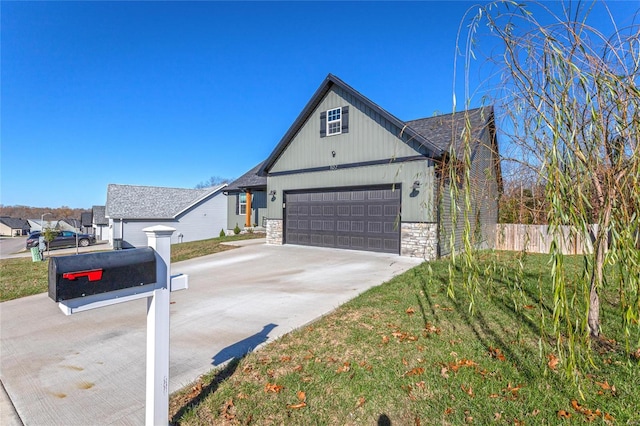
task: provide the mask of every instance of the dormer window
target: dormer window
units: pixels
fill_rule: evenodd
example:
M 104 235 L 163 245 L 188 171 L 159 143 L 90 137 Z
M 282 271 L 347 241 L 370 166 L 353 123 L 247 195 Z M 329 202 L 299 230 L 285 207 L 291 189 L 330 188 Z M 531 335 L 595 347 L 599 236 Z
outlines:
M 337 135 L 349 132 L 349 106 L 345 106 L 327 110 L 320 113 L 320 137 L 323 137 Z
M 341 134 L 342 123 L 342 119 L 341 108 L 335 108 L 327 111 L 327 135 Z

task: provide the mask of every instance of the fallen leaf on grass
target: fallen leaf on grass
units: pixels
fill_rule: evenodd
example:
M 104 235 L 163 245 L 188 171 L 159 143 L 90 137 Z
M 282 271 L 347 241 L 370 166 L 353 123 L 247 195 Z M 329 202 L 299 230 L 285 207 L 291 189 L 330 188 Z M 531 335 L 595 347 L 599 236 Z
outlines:
M 276 383 L 272 384 L 267 382 L 267 383 L 265 386 L 265 392 L 268 393 L 279 393 L 283 388 L 283 386 L 275 384 Z
M 471 386 L 470 385 L 467 389 L 464 385 L 461 385 L 461 389 L 471 397 L 474 397 L 474 393 Z
M 287 362 L 291 361 L 291 356 L 282 356 L 280 359 L 281 362 Z
M 407 307 L 406 313 L 409 315 L 413 315 L 415 312 L 414 308 L 410 307 L 408 309 Z
M 235 409 L 232 398 L 231 400 L 230 398 L 225 404 L 223 411 L 225 419 L 228 420 L 233 420 L 235 417 L 235 412 L 234 414 Z
M 548 363 L 549 368 L 553 369 L 551 370 L 556 370 L 556 368 L 559 362 L 559 359 L 553 354 L 548 354 L 547 356 L 549 360 Z
M 350 369 L 350 363 L 348 362 L 346 362 L 342 365 L 344 366 L 339 367 L 336 371 L 336 373 L 341 373 L 348 372 Z
M 530 310 L 535 308 L 535 306 L 533 305 L 525 305 L 523 306 L 525 309 L 529 309 Z
M 300 402 L 302 403 L 287 405 L 288 410 L 289 409 L 298 409 L 306 407 L 308 405 L 304 402 Z
M 542 411 L 538 409 L 534 409 L 531 414 L 532 416 L 536 416 Z
M 443 378 L 449 378 L 448 372 L 448 368 L 445 366 L 446 367 L 442 367 L 440 373 Z
M 424 373 L 424 368 L 420 367 L 417 367 L 404 373 L 403 376 L 408 376 L 419 375 Z
M 427 322 L 425 326 L 425 334 L 427 335 L 432 334 L 434 333 L 439 335 L 441 333 L 441 329 L 435 326 L 429 322 Z
M 558 411 L 557 412 L 557 416 L 558 418 L 567 419 L 571 417 L 571 414 L 568 412 L 564 410 L 560 410 Z
M 389 342 L 389 337 L 385 335 L 383 337 L 382 335 L 382 340 L 383 344 L 388 344 Z
M 503 388 L 502 391 L 505 392 L 511 392 L 516 397 L 519 391 L 522 387 L 522 385 L 514 386 L 512 387 L 511 383 L 508 383 L 508 384 L 507 388 Z
M 363 406 L 365 402 L 365 399 L 362 395 L 360 398 L 359 396 L 357 403 L 356 402 L 356 407 L 358 407 L 358 408 Z
M 489 348 L 490 354 L 493 358 L 496 358 L 501 361 L 505 361 L 506 359 L 504 355 L 501 350 L 502 349 L 496 348 L 491 347 Z
M 293 369 L 293 371 L 298 372 L 302 371 L 303 370 L 303 366 L 300 364 L 298 365 L 296 365 Z
M 495 413 L 494 414 L 494 421 L 500 420 L 502 418 L 502 414 L 498 412 L 497 412 Z
M 445 415 L 449 415 L 453 413 L 453 408 L 449 407 L 446 409 L 445 409 L 444 413 Z
M 303 391 L 298 391 L 297 394 L 298 399 L 303 402 L 307 401 L 306 400 L 306 393 Z

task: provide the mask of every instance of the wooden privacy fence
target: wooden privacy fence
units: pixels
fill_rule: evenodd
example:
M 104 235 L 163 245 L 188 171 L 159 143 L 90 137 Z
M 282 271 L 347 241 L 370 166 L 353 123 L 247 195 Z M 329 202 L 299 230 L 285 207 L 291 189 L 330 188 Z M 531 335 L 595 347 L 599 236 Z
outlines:
M 495 250 L 520 251 L 524 251 L 530 253 L 550 253 L 551 245 L 553 238 L 549 225 L 496 224 Z M 569 226 L 561 226 L 556 228 L 557 237 L 556 240 L 563 254 L 568 255 L 592 253 L 593 247 L 591 238 L 585 238 L 577 232 L 578 230 Z M 598 227 L 597 223 L 589 226 L 591 236 Z

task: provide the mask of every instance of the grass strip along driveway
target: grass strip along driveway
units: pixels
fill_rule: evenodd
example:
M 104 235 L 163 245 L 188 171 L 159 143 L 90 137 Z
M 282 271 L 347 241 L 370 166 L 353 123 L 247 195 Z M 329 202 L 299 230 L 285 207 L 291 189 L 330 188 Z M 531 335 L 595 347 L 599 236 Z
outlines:
M 205 375 L 196 383 L 171 396 L 171 415 L 174 424 L 185 425 L 223 424 L 295 424 L 338 425 L 391 424 L 396 425 L 493 423 L 498 424 L 640 424 L 640 368 L 637 349 L 640 334 L 636 328 L 631 353 L 625 351 L 621 336 L 614 333 L 618 321 L 615 289 L 610 292 L 603 291 L 603 340 L 594 346 L 594 364 L 585 375 L 578 377 L 579 388 L 563 374 L 563 359 L 555 352 L 551 338 L 541 338 L 538 298 L 543 297 L 545 309 L 551 309 L 552 288 L 548 278 L 547 256 L 496 253 L 499 269 L 484 269 L 492 278 L 476 297 L 476 315 L 469 315 L 467 295 L 459 289 L 456 301 L 447 297 L 448 262 L 440 261 L 421 265 L 365 293 L 314 323 L 287 335 L 257 351 Z M 521 291 L 514 296 L 512 279 L 521 276 Z M 578 270 L 582 257 L 569 257 L 566 261 Z M 516 267 L 519 261 L 525 262 L 523 271 Z
M 11 300 L 48 291 L 48 258 L 43 262 L 32 262 L 31 258 L 0 259 L 0 302 Z M 252 233 L 233 236 L 228 236 L 198 241 L 175 244 L 171 245 L 171 259 L 173 263 L 235 248 L 230 243 L 241 240 L 257 238 L 263 238 L 264 234 Z M 50 253 L 55 257 L 55 250 Z

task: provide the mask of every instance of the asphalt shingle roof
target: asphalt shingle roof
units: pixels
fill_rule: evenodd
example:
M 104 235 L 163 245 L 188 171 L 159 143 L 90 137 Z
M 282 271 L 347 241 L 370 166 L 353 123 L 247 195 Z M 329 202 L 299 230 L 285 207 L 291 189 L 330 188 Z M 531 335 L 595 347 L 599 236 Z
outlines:
M 194 204 L 224 188 L 226 185 L 211 188 L 199 189 L 193 189 L 158 187 L 108 184 L 107 199 L 105 215 L 110 218 L 139 219 L 169 219 L 174 218 L 180 213 Z
M 97 206 L 97 205 L 92 207 L 93 215 L 93 222 L 97 225 L 107 225 L 109 224 L 108 220 L 105 216 L 105 211 L 106 207 L 104 206 Z
M 407 121 L 406 125 L 430 141 L 444 152 L 448 152 L 452 143 L 452 139 L 457 142 L 456 153 L 460 154 L 460 145 L 463 140 L 462 135 L 466 121 L 468 118 L 471 131 L 472 140 L 477 139 L 490 122 L 493 111 L 491 107 L 484 107 L 450 114 L 447 114 L 415 120 Z
M 240 177 L 234 181 L 229 184 L 225 189 L 226 192 L 240 191 L 246 188 L 266 188 L 267 184 L 267 176 L 259 176 L 258 173 L 264 163 L 260 163 Z
M 29 224 L 27 220 L 15 218 L 7 217 L 0 217 L 0 222 L 4 223 L 7 226 L 12 229 L 27 229 L 29 228 Z

